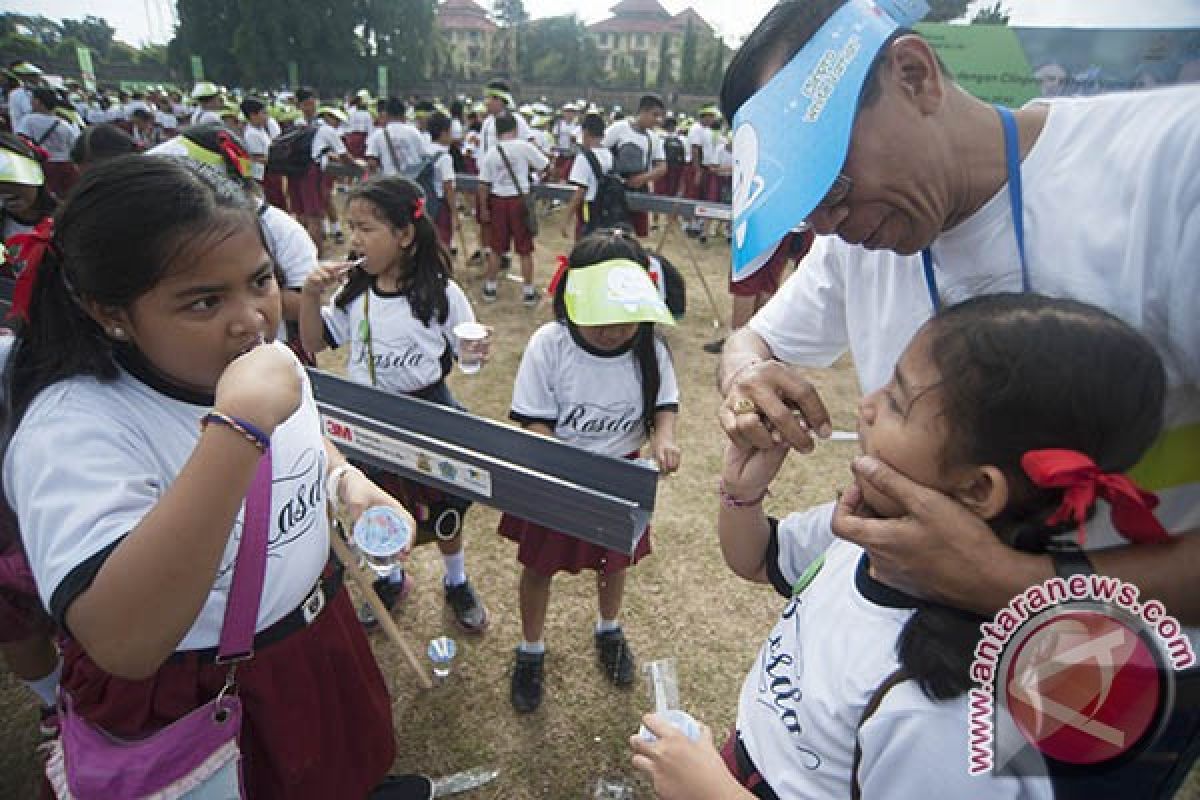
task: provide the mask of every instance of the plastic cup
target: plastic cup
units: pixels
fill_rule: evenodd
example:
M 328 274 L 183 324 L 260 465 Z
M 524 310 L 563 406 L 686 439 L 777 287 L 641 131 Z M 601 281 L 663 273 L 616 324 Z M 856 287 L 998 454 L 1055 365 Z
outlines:
M 361 554 L 369 568 L 381 577 L 388 575 L 399 562 L 401 554 L 407 549 L 413 538 L 413 530 L 407 518 L 388 506 L 374 506 L 364 511 L 355 525 L 353 532 L 354 545 Z
M 699 724 L 691 715 L 681 709 L 672 709 L 664 711 L 656 712 L 657 715 L 682 732 L 693 742 L 699 742 L 701 735 Z M 657 741 L 657 737 L 643 725 L 639 728 L 639 737 L 643 740 L 651 743 Z
M 454 327 L 453 331 L 459 343 L 459 367 L 464 374 L 476 374 L 481 368 L 483 363 L 484 343 L 489 334 L 486 327 L 476 322 L 464 322 Z
M 433 665 L 433 675 L 440 680 L 444 680 L 449 676 L 451 669 L 451 664 L 456 655 L 457 649 L 456 642 L 449 637 L 441 636 L 431 640 L 427 649 L 427 654 Z

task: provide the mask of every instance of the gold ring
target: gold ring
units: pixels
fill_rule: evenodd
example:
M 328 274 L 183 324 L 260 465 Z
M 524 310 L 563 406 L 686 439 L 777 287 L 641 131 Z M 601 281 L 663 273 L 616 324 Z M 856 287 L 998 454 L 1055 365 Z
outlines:
M 732 405 L 732 411 L 736 414 L 758 413 L 758 409 L 754 402 L 747 398 L 740 398 Z

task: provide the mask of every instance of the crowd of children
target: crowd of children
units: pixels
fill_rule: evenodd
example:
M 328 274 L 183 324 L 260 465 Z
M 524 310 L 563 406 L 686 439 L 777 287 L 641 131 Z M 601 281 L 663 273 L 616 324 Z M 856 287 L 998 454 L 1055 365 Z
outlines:
M 356 517 L 368 506 L 387 505 L 439 543 L 445 601 L 463 630 L 483 634 L 490 614 L 467 574 L 463 521 L 469 502 L 348 461 L 324 438 L 302 361 L 329 347 L 347 347 L 350 380 L 460 409 L 444 380 L 461 352 L 456 326 L 476 320 L 468 295 L 453 277 L 458 172 L 479 174 L 475 206 L 485 270 L 480 299 L 495 302 L 503 257 L 511 246 L 519 258 L 525 306 L 539 305 L 532 258 L 536 212 L 526 200 L 535 179 L 562 179 L 576 187 L 563 229 L 577 240 L 548 288 L 554 315 L 524 345 L 508 416 L 530 432 L 617 459 L 650 456 L 665 475 L 682 464 L 674 427 L 681 400 L 669 349 L 655 326 L 675 324 L 638 238 L 650 232 L 645 212 L 630 215 L 630 230 L 603 225 L 606 184 L 718 202 L 728 190 L 729 145 L 710 106 L 684 137 L 656 95 L 643 96 L 634 114 L 608 124 L 598 111 L 567 104 L 559 118 L 526 120 L 503 81 L 490 82 L 482 114 L 433 104 L 355 95 L 347 111 L 297 90 L 295 116 L 276 125 L 269 99 L 248 96 L 232 107 L 213 84 L 197 84 L 189 107 L 169 91 L 129 100 L 132 107 L 64 118 L 57 93 L 36 87 L 27 111 L 12 88 L 7 103 L 16 134 L 0 134 L 0 174 L 5 242 L 14 249 L 14 335 L 1 337 L 4 507 L 0 532 L 0 655 L 41 701 L 48 738 L 62 697 L 73 714 L 118 737 L 133 738 L 159 730 L 221 694 L 234 673 L 216 655 L 255 473 L 272 469 L 271 526 L 252 659 L 237 669 L 246 788 L 253 797 L 361 797 L 384 781 L 395 755 L 390 698 L 346 591 L 330 547 L 327 501 Z M 649 719 L 657 743 L 633 737 L 634 765 L 649 772 L 664 797 L 911 796 L 933 778 L 953 796 L 1049 797 L 1053 789 L 1044 777 L 971 778 L 943 753 L 967 740 L 967 667 L 980 620 L 879 584 L 862 549 L 832 536 L 834 514 L 899 514 L 866 486 L 853 487 L 838 502 L 773 521 L 760 505 L 789 449 L 747 451 L 730 443 L 722 471 L 718 536 L 729 568 L 745 579 L 772 584 L 789 601 L 742 688 L 736 728 L 719 754 L 706 727 L 697 744 Z M 1029 459 L 1052 448 L 1074 450 L 1104 474 L 1124 472 L 1149 448 L 1161 425 L 1164 365 L 1144 338 L 1113 316 L 1080 303 L 1025 294 L 988 296 L 948 307 L 920 329 L 900 359 L 892 383 L 861 400 L 858 425 L 863 451 L 972 510 L 1010 547 L 1041 553 L 1065 527 L 1049 523 L 1065 492 L 1039 479 Z M 557 572 L 596 572 L 598 614 L 592 637 L 597 661 L 612 684 L 628 688 L 636 677 L 633 650 L 619 623 L 627 570 L 652 552 L 649 532 L 630 557 L 506 514 L 498 532 L 517 543 L 521 637 L 513 657 L 509 699 L 519 713 L 533 713 L 542 701 L 550 586 Z M 399 567 L 372 587 L 391 605 L 404 600 L 412 579 Z M 340 218 L 333 205 L 337 163 L 374 174 L 349 186 Z M 326 236 L 345 239 L 355 260 L 317 264 Z M 284 138 L 304 150 L 298 170 L 272 169 Z

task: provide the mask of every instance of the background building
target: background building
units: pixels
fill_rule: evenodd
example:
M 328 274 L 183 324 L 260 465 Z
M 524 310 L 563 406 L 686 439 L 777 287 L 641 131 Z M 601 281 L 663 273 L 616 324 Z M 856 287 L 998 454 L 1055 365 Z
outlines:
M 488 74 L 491 68 L 493 44 L 499 27 L 489 18 L 487 10 L 472 0 L 445 0 L 437 5 L 436 25 L 447 46 L 457 77 L 468 79 L 477 79 Z

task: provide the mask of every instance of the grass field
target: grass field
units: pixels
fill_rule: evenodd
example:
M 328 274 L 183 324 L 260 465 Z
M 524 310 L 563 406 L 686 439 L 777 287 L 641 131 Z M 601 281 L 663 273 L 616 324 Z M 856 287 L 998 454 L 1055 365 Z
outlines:
M 596 603 L 592 576 L 563 576 L 554 581 L 546 634 L 548 651 L 545 700 L 539 712 L 519 717 L 509 705 L 509 671 L 513 648 L 519 639 L 515 545 L 496 534 L 497 512 L 476 506 L 468 515 L 467 570 L 492 613 L 492 626 L 481 639 L 458 635 L 445 612 L 440 585 L 442 569 L 435 547 L 421 548 L 411 559 L 418 589 L 396 619 L 420 650 L 433 635 L 453 635 L 460 647 L 450 681 L 430 691 L 420 690 L 404 660 L 381 635 L 373 639 L 377 656 L 391 688 L 398 754 L 395 771 L 419 771 L 436 776 L 484 765 L 501 770 L 498 780 L 468 796 L 484 799 L 591 798 L 593 785 L 602 777 L 626 780 L 641 799 L 654 793 L 630 768 L 627 740 L 653 702 L 641 683 L 632 692 L 612 689 L 597 668 L 591 639 Z M 672 350 L 683 398 L 678 437 L 684 454 L 681 471 L 661 482 L 654 522 L 654 553 L 630 572 L 623 623 L 639 661 L 676 658 L 682 706 L 721 734 L 732 725 L 740 683 L 783 604 L 770 588 L 751 586 L 732 575 L 722 561 L 715 535 L 716 487 L 724 438 L 716 422 L 715 359 L 700 348 L 719 333 L 712 326 L 714 315 L 678 231 L 671 234 L 664 251 L 689 279 L 689 310 L 679 327 L 663 330 Z M 458 275 L 482 321 L 496 327 L 494 358 L 477 376 L 452 375 L 451 390 L 475 414 L 504 420 L 523 346 L 535 328 L 552 317 L 548 302 L 533 310 L 521 307 L 518 284 L 503 282 L 496 305 L 480 304 L 478 270 L 468 269 Z M 35 712 L 27 694 L 6 674 L 0 676 L 0 798 L 36 797 Z M 847 464 L 858 449 L 854 443 L 826 443 L 810 456 L 792 456 L 767 503 L 776 514 L 828 500 L 848 478 Z M 858 389 L 851 364 L 842 361 L 831 369 L 811 372 L 840 429 L 853 426 Z M 728 321 L 728 248 L 723 243 L 694 248 L 724 320 Z M 549 280 L 556 254 L 567 252 L 555 217 L 545 220 L 536 259 L 539 284 Z M 1180 798 L 1200 799 L 1195 776 Z M 322 365 L 340 371 L 337 354 Z

